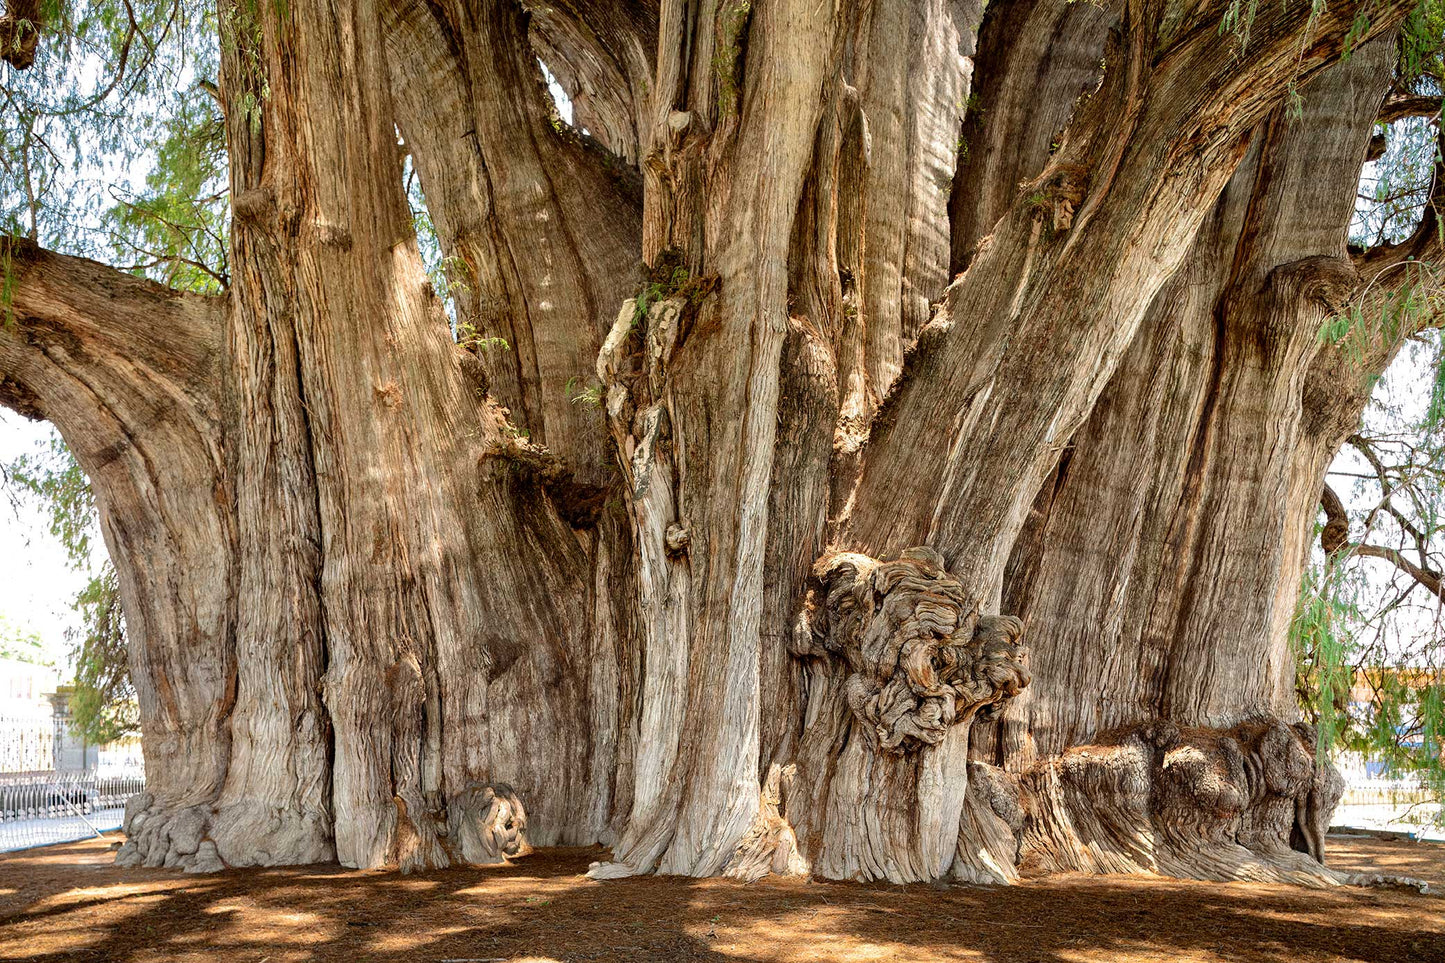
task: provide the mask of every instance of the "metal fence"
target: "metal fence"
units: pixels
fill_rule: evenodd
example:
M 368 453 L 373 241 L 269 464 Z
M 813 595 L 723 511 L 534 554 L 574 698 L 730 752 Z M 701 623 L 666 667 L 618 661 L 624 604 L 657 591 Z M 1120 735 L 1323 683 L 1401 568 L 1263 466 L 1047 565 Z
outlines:
M 144 789 L 144 774 L 99 775 L 94 772 L 49 771 L 0 775 L 0 852 L 87 838 L 120 829 L 126 800 Z
M 1341 803 L 1345 805 L 1416 804 L 1430 802 L 1430 793 L 1417 774 L 1397 777 L 1347 778 Z
M 48 715 L 0 716 L 0 774 L 51 769 L 54 764 L 55 736 L 55 725 L 52 717 Z

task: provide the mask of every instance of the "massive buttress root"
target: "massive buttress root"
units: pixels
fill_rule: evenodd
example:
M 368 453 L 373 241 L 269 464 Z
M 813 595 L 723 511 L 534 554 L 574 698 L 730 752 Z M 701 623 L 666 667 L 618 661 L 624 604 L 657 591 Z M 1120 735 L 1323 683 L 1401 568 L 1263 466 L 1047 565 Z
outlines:
M 971 763 L 965 829 L 952 875 L 977 882 L 1003 882 L 1055 872 L 1154 873 L 1185 878 L 1282 882 L 1309 885 L 1424 885 L 1404 878 L 1342 873 L 1323 866 L 1323 840 L 1344 783 L 1330 763 L 1316 760 L 1314 732 L 1306 725 L 1261 718 L 1224 729 L 1185 727 L 1161 720 L 1107 734 L 1092 744 L 1074 747 L 1015 776 L 981 763 Z

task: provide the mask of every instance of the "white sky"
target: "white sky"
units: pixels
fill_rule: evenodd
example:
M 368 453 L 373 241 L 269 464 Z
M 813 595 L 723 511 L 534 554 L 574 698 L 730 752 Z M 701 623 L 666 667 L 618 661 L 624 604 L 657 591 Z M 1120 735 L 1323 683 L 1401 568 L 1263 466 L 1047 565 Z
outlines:
M 80 622 L 69 602 L 87 583 L 85 574 L 70 569 L 61 542 L 47 530 L 46 518 L 35 504 L 22 504 L 18 513 L 8 497 L 0 496 L 0 558 L 4 573 L 0 577 L 0 614 L 13 625 L 37 631 L 57 663 L 68 667 L 66 629 L 77 626 Z M 50 438 L 53 430 L 46 424 L 33 422 L 0 408 L 0 462 L 9 462 L 21 454 L 30 453 Z

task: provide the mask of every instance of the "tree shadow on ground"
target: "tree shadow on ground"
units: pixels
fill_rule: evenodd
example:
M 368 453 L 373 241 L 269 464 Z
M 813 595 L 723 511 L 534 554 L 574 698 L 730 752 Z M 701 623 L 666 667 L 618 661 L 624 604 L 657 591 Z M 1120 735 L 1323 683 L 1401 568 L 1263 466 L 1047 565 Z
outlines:
M 208 877 L 115 868 L 101 844 L 75 845 L 0 858 L 0 958 L 48 963 L 64 961 L 192 961 L 437 963 L 462 960 L 603 961 L 779 961 L 976 960 L 991 963 L 1076 963 L 1087 960 L 1290 960 L 1431 961 L 1445 960 L 1445 902 L 1408 893 L 1348 889 L 1311 891 L 1281 886 L 1203 883 L 1136 877 L 1060 877 L 1008 888 L 901 886 L 774 880 L 757 883 L 653 877 L 598 883 L 581 875 L 600 850 L 549 850 L 507 866 L 406 875 L 325 867 L 233 871 Z

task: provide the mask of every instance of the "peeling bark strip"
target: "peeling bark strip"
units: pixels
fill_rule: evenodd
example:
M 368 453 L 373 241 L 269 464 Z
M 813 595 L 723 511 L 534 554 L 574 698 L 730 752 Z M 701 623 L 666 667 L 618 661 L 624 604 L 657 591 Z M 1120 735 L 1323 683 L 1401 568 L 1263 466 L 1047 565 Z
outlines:
M 1057 869 L 1344 882 L 1319 864 L 1319 838 L 1337 791 L 1291 701 L 1285 635 L 1323 472 L 1399 339 L 1348 358 L 1318 342 L 1319 323 L 1396 259 L 1433 251 L 1428 234 L 1353 266 L 1343 247 L 1357 176 L 1388 81 L 1403 0 L 1376 2 L 1353 58 L 1335 65 L 1359 6 L 1261 5 L 1245 49 L 1218 36 L 1225 0 L 1194 9 L 1021 0 L 989 6 L 961 0 L 567 0 L 546 4 L 350 0 L 332 5 L 222 4 L 234 284 L 223 300 L 181 296 L 93 263 L 9 241 L 14 320 L 0 329 L 0 404 L 56 423 L 91 477 L 122 586 L 151 785 L 128 809 L 122 862 L 204 869 L 330 860 L 403 869 L 497 862 L 557 842 L 613 846 L 592 875 L 814 873 L 832 878 L 1001 881 Z M 460 346 L 423 272 L 401 186 L 399 130 L 414 163 L 454 281 Z M 581 133 L 553 120 L 536 56 L 569 91 Z M 1291 82 L 1304 85 L 1304 119 L 1286 124 L 1278 107 Z

